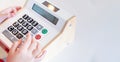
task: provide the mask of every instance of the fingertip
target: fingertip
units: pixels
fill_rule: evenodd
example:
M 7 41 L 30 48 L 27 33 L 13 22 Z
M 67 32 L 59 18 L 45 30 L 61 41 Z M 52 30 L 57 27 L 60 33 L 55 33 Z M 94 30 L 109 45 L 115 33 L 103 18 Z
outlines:
M 28 32 L 27 37 L 30 36 L 30 32 Z
M 18 40 L 19 44 L 22 42 L 22 39 L 20 39 Z
M 14 41 L 13 44 L 14 45 L 20 44 L 21 43 L 21 39 L 17 40 L 19 41 Z
M 41 46 L 39 42 L 37 42 L 37 48 L 40 48 L 41 50 Z
M 35 39 L 36 38 L 32 37 L 32 40 L 35 41 Z
M 17 6 L 16 9 L 18 12 L 22 7 L 21 6 Z

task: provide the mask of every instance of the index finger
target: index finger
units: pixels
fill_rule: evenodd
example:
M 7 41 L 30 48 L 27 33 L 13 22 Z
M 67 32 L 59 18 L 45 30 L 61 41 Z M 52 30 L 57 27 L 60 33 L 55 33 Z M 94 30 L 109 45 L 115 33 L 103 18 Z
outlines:
M 23 48 L 28 49 L 31 44 L 32 40 L 30 33 L 29 34 L 28 32 L 27 37 L 23 45 Z

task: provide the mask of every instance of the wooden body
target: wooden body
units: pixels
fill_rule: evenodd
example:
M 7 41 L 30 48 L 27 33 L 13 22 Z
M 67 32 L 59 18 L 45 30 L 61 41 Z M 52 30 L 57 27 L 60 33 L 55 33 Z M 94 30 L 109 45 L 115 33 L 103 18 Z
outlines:
M 42 62 L 46 62 L 51 59 L 58 54 L 66 47 L 72 43 L 73 40 L 74 42 L 75 33 L 75 29 L 76 25 L 75 20 L 76 22 L 76 17 L 73 16 L 73 17 L 68 20 L 65 25 L 63 29 L 58 35 L 58 36 L 55 37 L 50 44 L 49 44 L 43 49 L 47 50 L 47 53 L 45 57 Z

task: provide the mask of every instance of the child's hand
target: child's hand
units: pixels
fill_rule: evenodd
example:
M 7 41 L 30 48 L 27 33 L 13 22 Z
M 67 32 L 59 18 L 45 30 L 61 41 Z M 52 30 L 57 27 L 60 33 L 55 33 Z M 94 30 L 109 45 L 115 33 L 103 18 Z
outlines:
M 12 17 L 22 8 L 19 6 L 15 7 L 11 7 L 1 11 L 0 14 L 4 14 L 8 16 L 8 18 Z
M 10 18 L 14 16 L 21 8 L 22 7 L 19 6 L 15 7 L 11 7 L 1 11 L 0 14 L 0 24 L 5 20 Z
M 23 44 L 20 44 L 23 42 L 20 40 L 14 43 L 12 47 L 9 52 L 7 59 L 7 62 L 39 62 L 37 61 L 41 62 L 40 61 L 43 57 L 46 51 L 42 51 L 41 50 L 40 45 L 39 43 L 35 41 L 36 40 L 32 38 L 31 40 L 30 32 L 27 36 L 26 42 L 25 40 Z M 38 58 L 38 56 L 39 54 L 40 56 Z M 40 54 L 41 51 L 41 53 L 41 55 Z

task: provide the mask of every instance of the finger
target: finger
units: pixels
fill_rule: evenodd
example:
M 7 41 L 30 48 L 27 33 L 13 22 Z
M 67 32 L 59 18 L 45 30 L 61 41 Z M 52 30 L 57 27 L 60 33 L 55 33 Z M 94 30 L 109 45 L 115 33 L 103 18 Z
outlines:
M 16 14 L 17 13 L 17 9 L 13 7 L 13 9 L 12 7 L 10 13 L 12 13 Z
M 8 14 L 10 10 L 11 12 L 11 9 L 9 8 L 5 9 L 0 12 L 2 14 Z
M 22 7 L 21 6 L 17 6 L 16 9 L 18 12 Z
M 37 46 L 37 43 L 36 43 L 34 38 L 32 38 L 32 40 L 31 44 L 28 49 L 32 54 L 33 50 L 35 50 Z
M 40 56 L 36 58 L 36 61 L 41 61 L 45 56 L 47 52 L 45 49 Z
M 18 11 L 22 8 L 19 6 L 15 6 L 17 7 L 13 7 L 11 12 L 16 14 L 17 12 Z
M 37 42 L 37 47 L 33 52 L 34 57 L 36 57 L 40 54 L 41 50 L 40 44 Z
M 15 14 L 22 8 L 19 6 L 15 7 L 11 7 L 11 11 L 10 9 L 8 15 L 9 18 L 15 16 Z
M 8 11 L 6 13 L 8 14 L 8 18 L 10 18 L 14 16 L 17 12 L 17 10 L 13 7 L 10 8 L 6 10 Z
M 15 15 L 17 12 L 18 11 L 22 8 L 19 6 L 14 7 L 12 9 L 12 11 Z
M 22 41 L 21 40 L 17 40 L 19 41 L 14 42 L 13 46 L 11 47 L 10 52 L 13 53 L 17 50 L 18 46 L 20 45 Z
M 26 49 L 28 49 L 31 43 L 31 38 L 30 31 L 27 35 L 27 38 L 25 42 L 24 43 L 23 47 Z
M 10 18 L 16 15 L 14 14 L 16 13 L 10 13 L 9 15 L 8 13 L 8 18 Z

